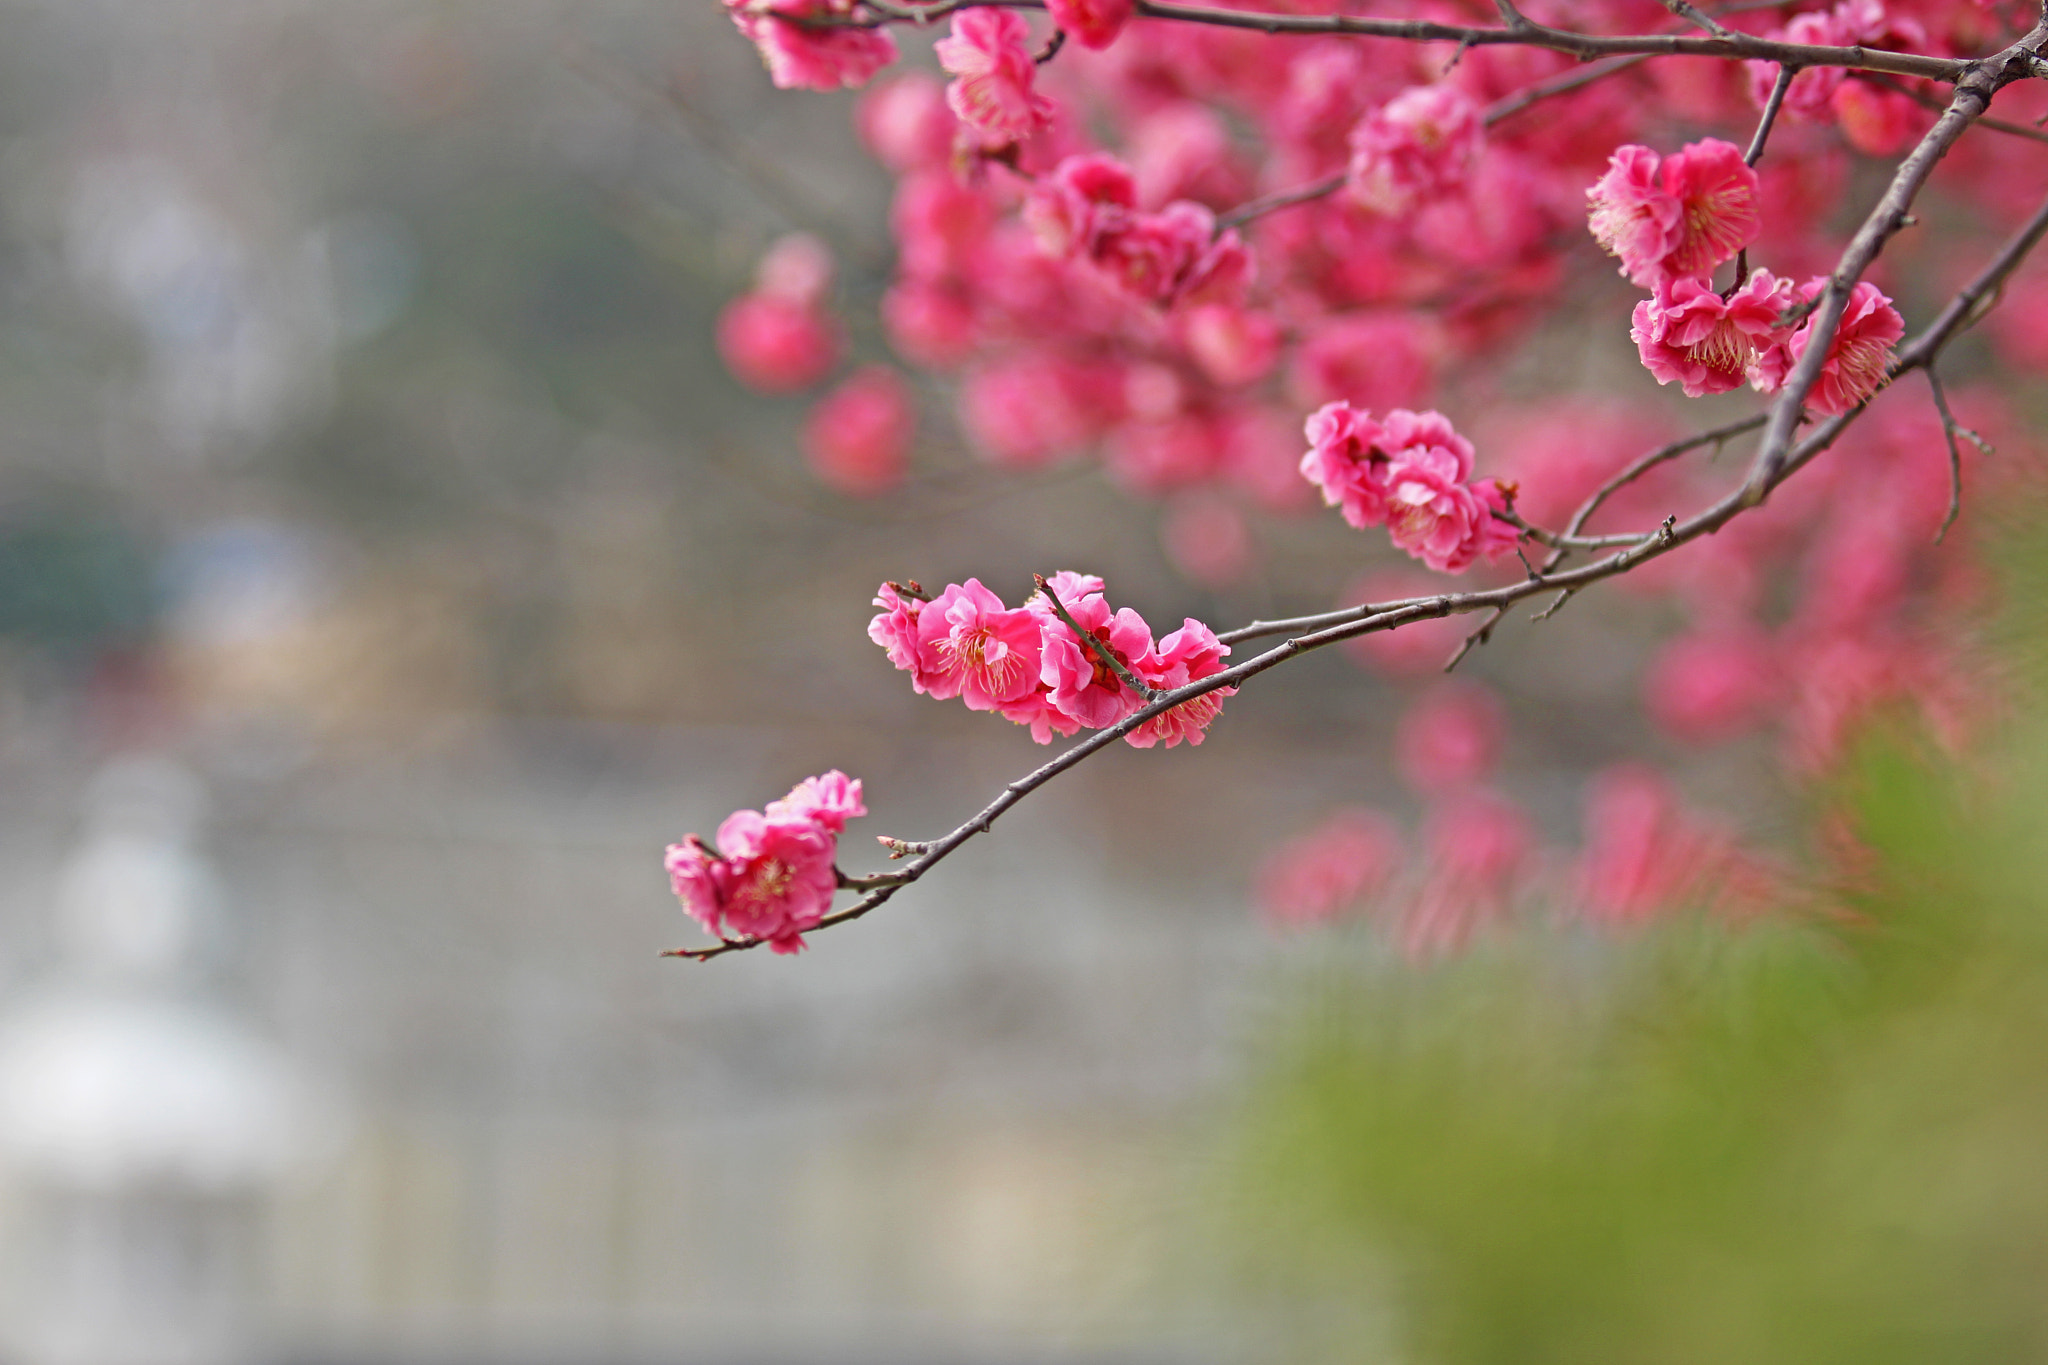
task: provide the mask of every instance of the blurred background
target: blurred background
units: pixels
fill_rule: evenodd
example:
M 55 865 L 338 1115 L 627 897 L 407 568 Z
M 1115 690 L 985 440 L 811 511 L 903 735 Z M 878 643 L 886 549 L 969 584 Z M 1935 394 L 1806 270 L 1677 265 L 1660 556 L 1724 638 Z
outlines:
M 1285 1247 L 1310 1234 L 1232 1220 L 1271 1178 L 1259 1155 L 1216 1165 L 1213 1120 L 1247 1102 L 1321 1132 L 1313 1102 L 1243 1089 L 1298 1043 L 1273 1024 L 1329 967 L 1386 956 L 1355 941 L 1276 941 L 1249 913 L 1248 870 L 1271 842 L 1339 801 L 1413 807 L 1389 773 L 1391 686 L 1331 657 L 1262 680 L 1198 749 L 1105 754 L 860 927 L 819 936 L 803 957 L 664 963 L 659 950 L 698 941 L 664 886 L 661 847 L 832 766 L 865 779 L 872 834 L 936 835 L 1043 757 L 1022 732 L 915 697 L 863 635 L 874 582 L 1096 570 L 1156 622 L 1325 608 L 1358 554 L 1336 518 L 1256 519 L 1264 567 L 1221 593 L 1188 585 L 1158 546 L 1157 512 L 1078 467 L 1019 479 L 982 470 L 942 420 L 925 423 L 913 483 L 882 503 L 837 499 L 803 472 L 796 409 L 737 389 L 713 354 L 713 319 L 776 234 L 808 229 L 839 250 L 846 317 L 870 328 L 885 257 L 886 183 L 859 151 L 842 98 L 777 93 L 717 8 L 606 0 L 83 3 L 9 8 L 0 82 L 0 1362 L 42 1365 L 415 1362 L 1202 1362 L 1298 1352 L 1398 1360 L 1370 1274 L 1336 1292 L 1342 1311 L 1268 1314 L 1238 1291 L 1270 1282 L 1220 1248 Z M 1466 665 L 1512 690 L 1511 784 L 1554 840 L 1572 837 L 1584 772 L 1668 744 L 1628 716 L 1657 606 L 1617 595 Z M 1758 742 L 1688 759 L 1687 782 L 1768 839 L 1801 818 Z M 1625 338 L 1572 339 L 1576 377 L 1630 370 Z M 1498 381 L 1534 393 L 1555 377 L 1556 349 Z

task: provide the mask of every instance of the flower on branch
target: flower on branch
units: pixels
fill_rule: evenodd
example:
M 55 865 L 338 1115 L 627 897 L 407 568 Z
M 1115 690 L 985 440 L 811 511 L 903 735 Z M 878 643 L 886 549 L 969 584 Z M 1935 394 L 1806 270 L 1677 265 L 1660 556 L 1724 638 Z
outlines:
M 1749 381 L 1763 392 L 1775 392 L 1785 376 L 1780 351 L 1790 332 L 1777 321 L 1793 301 L 1791 284 L 1758 269 L 1726 299 L 1701 279 L 1682 278 L 1659 285 L 1653 297 L 1636 305 L 1630 330 L 1643 363 L 1661 384 L 1679 383 L 1688 397 L 1727 392 Z
M 952 15 L 950 36 L 933 45 L 942 68 L 955 77 L 946 90 L 948 105 L 986 150 L 997 150 L 1023 140 L 1049 123 L 1054 106 L 1034 89 L 1036 69 L 1031 53 L 1029 27 L 1019 15 L 1007 9 L 969 8 Z
M 1311 447 L 1300 463 L 1303 476 L 1323 490 L 1326 504 L 1337 507 L 1348 523 L 1361 529 L 1386 524 L 1394 543 L 1439 572 L 1460 572 L 1479 559 L 1494 560 L 1514 547 L 1517 531 L 1494 513 L 1507 511 L 1506 493 L 1494 479 L 1472 482 L 1474 450 L 1441 413 L 1393 409 L 1382 423 L 1345 402 L 1327 404 L 1308 419 L 1305 431 Z
M 1631 144 L 1615 149 L 1607 172 L 1589 189 L 1589 228 L 1602 247 L 1620 258 L 1622 274 L 1647 289 L 1682 278 L 1703 278 L 1755 240 L 1760 227 L 1758 178 L 1733 143 L 1705 138 L 1663 159 L 1647 147 Z
M 1104 49 L 1116 38 L 1130 18 L 1134 8 L 1133 0 L 1047 0 L 1047 9 L 1055 25 L 1083 46 L 1092 49 Z
M 803 781 L 764 811 L 736 810 L 718 827 L 715 850 L 694 834 L 668 848 L 665 861 L 672 888 L 686 912 L 720 940 L 766 941 L 776 953 L 795 953 L 803 947 L 802 933 L 816 926 L 829 910 L 838 883 L 834 865 L 838 835 L 849 818 L 866 815 L 859 782 L 836 770 Z
M 739 29 L 759 49 L 773 84 L 779 88 L 829 91 L 862 86 L 879 70 L 897 60 L 898 52 L 894 39 L 883 30 L 839 25 L 814 25 L 803 21 L 845 19 L 853 15 L 853 0 L 725 0 L 726 9 Z
M 1829 347 L 1821 373 L 1805 402 L 1817 412 L 1830 416 L 1846 412 L 1869 398 L 1887 380 L 1895 344 L 1904 336 L 1904 322 L 1890 299 L 1869 280 L 1856 283 Z M 1810 318 L 1787 341 L 1784 362 L 1787 368 L 1798 363 L 1810 342 L 1813 323 Z M 1828 285 L 1826 277 L 1816 277 L 1799 288 L 1802 301 L 1817 298 Z

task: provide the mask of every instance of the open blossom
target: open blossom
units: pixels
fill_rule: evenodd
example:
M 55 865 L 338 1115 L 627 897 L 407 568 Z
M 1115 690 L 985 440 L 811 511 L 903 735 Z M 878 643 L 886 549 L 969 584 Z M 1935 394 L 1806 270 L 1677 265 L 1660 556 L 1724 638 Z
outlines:
M 1321 488 L 1327 505 L 1338 507 L 1347 522 L 1360 530 L 1384 523 L 1387 516 L 1387 475 L 1393 459 L 1413 450 L 1440 449 L 1459 482 L 1470 477 L 1474 457 L 1472 447 L 1440 412 L 1392 409 L 1383 423 L 1345 401 L 1328 403 L 1308 418 L 1304 430 L 1311 447 L 1299 465 L 1304 478 Z
M 1489 562 L 1512 550 L 1518 534 L 1512 524 L 1494 514 L 1507 511 L 1506 497 L 1497 481 L 1489 479 L 1468 484 L 1455 481 L 1456 463 L 1444 447 L 1422 447 L 1406 453 L 1389 467 L 1387 478 L 1387 528 L 1394 543 L 1438 572 L 1459 573 L 1481 558 Z
M 1155 648 L 1133 663 L 1132 672 L 1154 690 L 1171 690 L 1223 671 L 1223 659 L 1232 652 L 1207 625 L 1188 617 L 1181 628 L 1160 639 Z M 1184 740 L 1193 745 L 1201 744 L 1207 726 L 1220 714 L 1224 698 L 1234 693 L 1235 688 L 1223 687 L 1178 705 L 1144 722 L 1126 736 L 1127 743 L 1138 748 L 1149 748 L 1159 742 L 1169 749 Z
M 1774 392 L 1782 378 L 1782 368 L 1773 356 L 1788 334 L 1777 321 L 1793 300 L 1790 284 L 1758 269 L 1730 296 L 1725 299 L 1704 280 L 1684 278 L 1658 285 L 1653 297 L 1636 305 L 1630 330 L 1644 364 L 1661 384 L 1680 383 L 1686 395 L 1693 397 L 1730 391 L 1748 381 L 1764 392 Z
M 933 45 L 942 68 L 955 77 L 946 90 L 948 105 L 985 148 L 996 149 L 1019 142 L 1050 122 L 1053 105 L 1034 90 L 1035 67 L 1029 47 L 1029 30 L 1025 21 L 1011 10 L 973 7 L 953 14 L 950 35 Z
M 1868 280 L 1856 283 L 1830 345 L 1819 378 L 1806 397 L 1806 405 L 1825 415 L 1838 415 L 1852 409 L 1873 395 L 1887 380 L 1895 346 L 1904 334 L 1904 322 L 1890 299 Z M 1783 360 L 1787 368 L 1797 364 L 1808 346 L 1813 323 L 1810 318 L 1788 340 Z M 1827 277 L 1815 277 L 1800 288 L 1800 297 L 1809 301 L 1817 297 L 1827 285 Z
M 1634 144 L 1621 146 L 1612 155 L 1608 171 L 1588 190 L 1590 230 L 1604 248 L 1621 259 L 1622 274 L 1648 289 L 1678 279 L 1705 277 L 1755 239 L 1760 227 L 1758 178 L 1734 145 L 1717 139 L 1704 139 L 1662 159 L 1651 149 Z
M 971 710 L 992 710 L 1023 697 L 1036 686 L 1040 668 L 1040 619 L 1027 608 L 1007 609 L 998 596 L 971 577 L 965 584 L 949 585 L 918 611 L 919 662 L 929 680 L 923 690 L 940 699 L 958 696 Z
M 1293 926 L 1326 922 L 1381 891 L 1397 868 L 1404 840 L 1393 822 L 1381 813 L 1363 807 L 1338 810 L 1309 830 L 1287 841 L 1264 860 L 1256 880 L 1256 897 L 1263 915 L 1275 924 Z
M 918 617 L 925 603 L 923 599 L 900 592 L 896 584 L 883 582 L 872 604 L 884 610 L 871 620 L 868 629 L 869 638 L 886 651 L 891 662 L 897 669 L 911 672 L 914 691 L 927 693 L 934 678 L 923 669 L 919 647 Z
M 1133 0 L 1047 0 L 1047 9 L 1054 23 L 1082 46 L 1093 49 L 1105 48 L 1115 39 L 1131 16 L 1134 7 Z
M 1041 615 L 1045 627 L 1040 680 L 1049 688 L 1048 703 L 1062 714 L 1088 728 L 1100 729 L 1117 723 L 1141 705 L 1141 698 L 1121 679 L 1100 652 L 1104 650 L 1127 670 L 1152 651 L 1154 644 L 1150 628 L 1138 613 L 1126 607 L 1112 612 L 1103 596 L 1097 592 L 1062 604 L 1093 643 L 1084 643 L 1074 630 L 1048 612 Z
M 1359 121 L 1350 134 L 1351 158 L 1346 176 L 1349 193 L 1368 210 L 1384 215 L 1397 215 L 1463 185 L 1484 144 L 1480 108 L 1458 87 L 1442 83 L 1408 89 Z
M 812 26 L 798 21 L 850 17 L 854 8 L 852 0 L 726 0 L 726 9 L 743 34 L 757 45 L 775 87 L 827 91 L 862 86 L 879 70 L 895 61 L 898 54 L 893 38 L 884 30 L 846 26 Z
M 834 835 L 842 833 L 848 819 L 865 816 L 867 812 L 862 797 L 862 782 L 836 769 L 803 779 L 784 797 L 770 803 L 763 813 L 770 819 L 808 820 Z
M 687 913 L 718 939 L 766 941 L 776 953 L 794 953 L 803 947 L 802 933 L 816 926 L 829 910 L 838 881 L 834 865 L 838 835 L 847 819 L 866 814 L 859 782 L 836 770 L 805 780 L 764 811 L 737 810 L 718 826 L 715 850 L 694 834 L 667 849 L 665 862 L 672 888 Z

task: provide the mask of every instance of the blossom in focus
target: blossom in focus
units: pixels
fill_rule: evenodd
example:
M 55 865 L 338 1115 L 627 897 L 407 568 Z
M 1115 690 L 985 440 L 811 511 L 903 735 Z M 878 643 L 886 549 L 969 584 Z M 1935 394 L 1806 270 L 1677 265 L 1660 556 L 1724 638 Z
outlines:
M 1748 381 L 1764 392 L 1774 391 L 1783 375 L 1774 351 L 1789 333 L 1777 321 L 1792 301 L 1791 284 L 1758 269 L 1727 299 L 1701 279 L 1683 278 L 1659 284 L 1653 297 L 1635 305 L 1630 332 L 1643 363 L 1661 385 L 1678 382 L 1689 398 L 1730 391 Z
M 1154 644 L 1149 626 L 1137 612 L 1125 607 L 1112 613 L 1104 597 L 1098 592 L 1069 602 L 1062 593 L 1062 604 L 1093 643 L 1084 643 L 1074 630 L 1048 611 L 1041 616 L 1044 628 L 1041 679 L 1049 689 L 1048 703 L 1062 714 L 1088 728 L 1103 728 L 1113 725 L 1138 708 L 1142 700 L 1102 657 L 1102 650 L 1128 669 L 1152 651 Z
M 1207 625 L 1188 617 L 1181 628 L 1158 640 L 1156 647 L 1136 661 L 1132 671 L 1153 690 L 1171 690 L 1220 672 L 1232 648 L 1221 643 Z M 1224 698 L 1236 692 L 1232 687 L 1221 687 L 1175 706 L 1135 727 L 1125 738 L 1132 747 L 1149 748 L 1158 742 L 1170 749 L 1183 740 L 1199 746 L 1208 725 L 1220 714 Z
M 1608 171 L 1588 190 L 1590 230 L 1604 248 L 1621 259 L 1622 274 L 1647 289 L 1673 280 L 1704 277 L 1754 240 L 1760 227 L 1758 175 L 1743 162 L 1741 150 L 1720 139 L 1704 139 L 1661 159 L 1650 148 L 1629 144 L 1614 151 Z
M 869 366 L 856 372 L 815 405 L 803 429 L 803 448 L 810 466 L 826 484 L 853 496 L 872 496 L 897 486 L 904 477 L 908 449 L 916 424 L 908 390 L 894 371 L 882 366 Z
M 1463 185 L 1483 146 L 1483 125 L 1479 108 L 1455 85 L 1442 83 L 1410 88 L 1360 120 L 1349 137 L 1351 153 L 1346 182 L 1350 195 L 1370 211 L 1387 216 L 1401 215 L 1420 203 Z
M 951 584 L 922 607 L 918 615 L 919 664 L 931 680 L 924 690 L 940 700 L 957 696 L 972 710 L 992 710 L 1021 698 L 1035 688 L 1040 668 L 1040 619 L 1027 608 L 1008 609 L 995 593 L 972 577 L 963 584 Z
M 1093 49 L 1105 48 L 1115 39 L 1131 16 L 1134 7 L 1132 0 L 1047 0 L 1047 9 L 1054 23 L 1082 46 Z
M 1276 925 L 1295 926 L 1327 922 L 1383 889 L 1398 865 L 1404 840 L 1389 818 L 1368 808 L 1349 808 L 1335 812 L 1314 827 L 1284 843 L 1265 859 L 1256 877 L 1256 900 L 1264 916 Z
M 1349 524 L 1362 530 L 1386 521 L 1389 469 L 1396 458 L 1431 449 L 1443 451 L 1442 463 L 1460 483 L 1471 475 L 1474 450 L 1442 414 L 1432 410 L 1419 413 L 1399 408 L 1389 411 L 1383 424 L 1369 413 L 1342 401 L 1327 404 L 1309 417 L 1303 429 L 1311 447 L 1299 465 L 1302 476 L 1322 490 L 1326 504 L 1337 508 Z
M 1847 412 L 1869 398 L 1887 381 L 1894 345 L 1904 336 L 1904 322 L 1891 300 L 1867 279 L 1855 285 L 1830 344 L 1819 378 L 1806 397 L 1806 405 L 1822 414 L 1832 416 Z M 1785 354 L 1787 367 L 1799 364 L 1809 342 L 1814 320 L 1810 319 L 1790 337 Z M 1819 296 L 1829 283 L 1826 277 L 1815 277 L 1800 288 L 1801 299 L 1809 301 Z
M 816 926 L 829 910 L 836 887 L 836 831 L 849 816 L 863 814 L 858 785 L 836 772 L 806 782 L 764 812 L 737 810 L 718 826 L 715 851 L 693 834 L 668 848 L 665 860 L 671 886 L 686 912 L 720 940 L 766 941 L 776 953 L 795 953 L 803 947 L 802 933 Z
M 945 91 L 949 107 L 987 149 L 1000 149 L 1025 139 L 1051 121 L 1052 104 L 1034 89 L 1036 69 L 1029 47 L 1029 30 L 1025 21 L 1011 10 L 992 8 L 970 8 L 952 15 L 950 35 L 934 43 L 934 51 L 943 69 L 955 77 Z
M 1456 462 L 1444 447 L 1416 447 L 1391 463 L 1387 477 L 1387 528 L 1394 543 L 1438 572 L 1460 573 L 1477 560 L 1494 560 L 1514 547 L 1518 531 L 1494 513 L 1506 511 L 1506 499 L 1497 482 L 1490 479 L 1468 484 L 1455 481 Z
M 842 833 L 847 819 L 865 816 L 867 812 L 862 797 L 862 782 L 836 769 L 803 779 L 784 797 L 770 803 L 763 813 L 770 819 L 807 820 L 834 835 Z
M 924 599 L 899 590 L 896 584 L 883 582 L 872 603 L 883 610 L 871 620 L 868 629 L 869 638 L 885 650 L 892 664 L 900 670 L 910 672 L 914 692 L 927 693 L 937 681 L 936 675 L 926 668 L 920 651 L 919 616 L 926 603 Z M 915 584 L 905 585 L 914 593 Z
M 884 29 L 847 26 L 814 26 L 798 21 L 851 18 L 854 10 L 853 0 L 725 0 L 726 9 L 738 28 L 759 50 L 775 87 L 828 91 L 861 86 L 882 68 L 896 61 L 898 53 L 893 39 Z

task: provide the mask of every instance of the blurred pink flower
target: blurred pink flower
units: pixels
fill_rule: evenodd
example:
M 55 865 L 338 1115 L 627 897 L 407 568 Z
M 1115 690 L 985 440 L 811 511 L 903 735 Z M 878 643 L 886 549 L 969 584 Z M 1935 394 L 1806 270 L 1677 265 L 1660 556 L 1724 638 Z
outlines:
M 1443 83 L 1409 88 L 1359 121 L 1350 134 L 1351 157 L 1347 173 L 1347 189 L 1353 198 L 1372 212 L 1391 216 L 1407 213 L 1417 205 L 1463 185 L 1483 146 L 1484 134 L 1479 107 L 1456 85 Z
M 1710 744 L 1728 740 L 1756 726 L 1780 693 L 1781 679 L 1776 655 L 1766 634 L 1746 624 L 1712 627 L 1670 641 L 1654 658 L 1644 678 L 1644 706 L 1651 718 L 1676 737 L 1693 743 Z
M 803 429 L 803 448 L 810 466 L 823 481 L 839 491 L 854 496 L 873 496 L 898 486 L 905 476 L 908 448 L 916 425 L 908 388 L 894 371 L 884 366 L 868 366 L 856 371 L 814 406 Z
M 1506 723 L 1494 693 L 1474 683 L 1451 681 L 1436 685 L 1411 704 L 1398 723 L 1395 740 L 1397 766 L 1405 782 L 1424 795 L 1440 795 L 1471 786 L 1488 778 L 1497 766 Z
M 1133 0 L 1047 0 L 1047 9 L 1054 23 L 1082 46 L 1093 49 L 1104 49 L 1117 37 L 1133 12 Z
M 957 123 L 946 102 L 943 83 L 926 71 L 906 71 L 866 93 L 857 107 L 856 120 L 861 137 L 875 158 L 887 169 L 899 175 L 921 168 L 946 169 L 951 155 Z
M 838 332 L 831 319 L 816 307 L 771 294 L 755 293 L 741 296 L 728 304 L 717 319 L 716 338 L 720 355 L 735 378 L 762 393 L 787 393 L 807 388 L 825 376 L 837 360 L 840 347 Z
M 1260 910 L 1268 921 L 1281 926 L 1302 926 L 1330 921 L 1383 889 L 1397 867 L 1405 840 L 1393 822 L 1377 811 L 1357 806 L 1336 811 L 1312 828 L 1281 845 L 1264 860 L 1256 877 L 1255 894 Z
M 1162 544 L 1175 567 L 1189 580 L 1215 591 L 1236 585 L 1252 565 L 1255 555 L 1253 540 L 1244 515 L 1235 504 L 1221 497 L 1197 495 L 1174 503 L 1165 513 L 1160 532 Z

